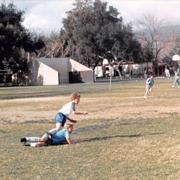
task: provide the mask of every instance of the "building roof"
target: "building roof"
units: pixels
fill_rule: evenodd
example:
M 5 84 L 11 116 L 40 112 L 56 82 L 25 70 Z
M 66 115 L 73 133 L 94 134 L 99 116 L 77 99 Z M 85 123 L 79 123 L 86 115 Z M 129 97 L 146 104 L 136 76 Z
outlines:
M 91 71 L 93 70 L 89 68 L 72 59 L 68 58 L 48 58 L 42 57 L 44 58 L 37 58 L 36 60 L 46 65 L 59 72 L 61 71 L 62 67 L 64 67 L 68 65 L 69 69 L 69 71 Z
M 71 71 L 91 71 L 93 70 L 87 67 L 72 59 L 70 59 L 71 69 Z
M 69 63 L 69 58 L 48 58 L 42 57 L 44 58 L 37 58 L 36 60 L 46 65 L 59 72 L 61 69 L 61 65 L 62 67 L 63 63 Z

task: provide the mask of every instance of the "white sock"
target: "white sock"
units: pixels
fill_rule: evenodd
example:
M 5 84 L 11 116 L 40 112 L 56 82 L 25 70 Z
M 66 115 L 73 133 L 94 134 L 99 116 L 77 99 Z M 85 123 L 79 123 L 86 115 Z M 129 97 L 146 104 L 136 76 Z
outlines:
M 26 140 L 30 142 L 39 142 L 40 138 L 38 137 L 26 137 Z
M 30 146 L 33 147 L 37 147 L 39 145 L 36 143 L 30 143 Z

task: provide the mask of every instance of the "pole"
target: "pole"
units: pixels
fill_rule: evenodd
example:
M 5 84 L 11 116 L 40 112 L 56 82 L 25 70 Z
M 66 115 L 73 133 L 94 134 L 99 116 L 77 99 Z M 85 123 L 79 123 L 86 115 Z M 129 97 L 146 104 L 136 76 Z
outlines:
M 109 85 L 109 90 L 111 90 L 112 84 L 112 75 L 110 73 Z
M 109 81 L 109 90 L 111 90 L 112 86 L 112 71 L 113 69 L 111 64 L 110 63 L 109 76 L 110 76 Z

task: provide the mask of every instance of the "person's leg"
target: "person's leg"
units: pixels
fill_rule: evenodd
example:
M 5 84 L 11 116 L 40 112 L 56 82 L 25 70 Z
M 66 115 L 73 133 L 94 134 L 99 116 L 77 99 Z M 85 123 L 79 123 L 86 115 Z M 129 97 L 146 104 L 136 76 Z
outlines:
M 174 80 L 172 84 L 172 87 L 175 87 L 176 83 L 176 78 L 174 76 Z
M 30 143 L 30 146 L 33 147 L 37 147 L 46 146 L 46 143 L 42 141 L 40 142 L 36 142 Z
M 58 122 L 56 123 L 56 127 L 48 131 L 48 132 L 52 134 L 58 131 L 62 128 L 62 124 Z
M 177 78 L 176 82 L 178 86 L 180 85 L 179 78 Z
M 38 142 L 40 138 L 38 137 L 24 137 L 23 139 L 22 137 L 20 141 L 23 142 Z
M 152 87 L 149 88 L 149 93 L 153 92 L 152 91 Z
M 147 98 L 148 90 L 149 92 L 149 88 L 150 87 L 146 86 L 146 90 L 144 96 L 144 98 Z
M 51 145 L 51 134 L 49 134 L 48 132 L 46 133 L 41 137 L 40 137 L 38 142 L 34 142 L 30 143 L 30 146 L 34 147 L 38 147 Z
M 38 146 L 38 142 L 32 142 L 28 145 L 32 147 L 37 147 Z
M 42 138 L 42 141 L 40 137 L 23 137 L 25 138 L 21 138 L 20 142 L 23 143 L 24 146 L 29 146 L 36 147 L 40 144 L 42 144 L 43 146 L 44 142 Z
M 64 124 L 66 120 L 66 117 L 61 113 L 57 113 L 55 117 L 56 127 L 50 130 L 49 129 L 49 133 L 53 134 L 54 133 L 60 130 Z
M 50 135 L 50 133 L 48 132 L 44 134 L 39 138 L 39 139 L 38 143 L 45 142 L 47 141 Z

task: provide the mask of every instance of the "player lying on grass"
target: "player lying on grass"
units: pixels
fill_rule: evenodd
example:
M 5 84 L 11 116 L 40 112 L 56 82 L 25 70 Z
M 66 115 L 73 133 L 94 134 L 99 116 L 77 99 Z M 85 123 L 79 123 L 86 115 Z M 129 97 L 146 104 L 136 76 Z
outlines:
M 46 133 L 41 137 L 25 137 L 20 140 L 23 145 L 28 146 L 36 147 L 52 145 L 70 144 L 72 144 L 73 143 L 70 137 L 70 135 L 73 131 L 73 124 L 66 124 L 63 129 L 62 129 L 59 131 L 52 133 L 54 134 Z

